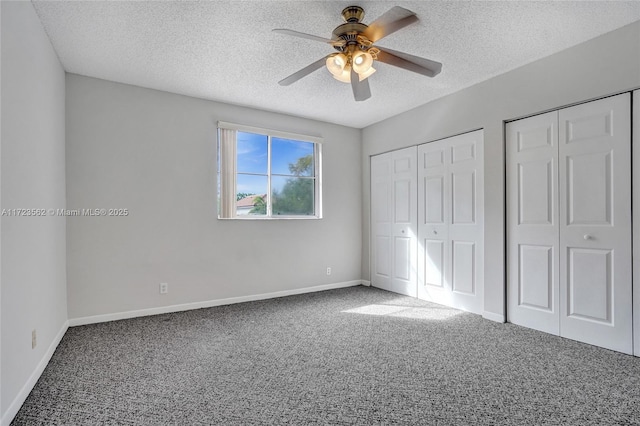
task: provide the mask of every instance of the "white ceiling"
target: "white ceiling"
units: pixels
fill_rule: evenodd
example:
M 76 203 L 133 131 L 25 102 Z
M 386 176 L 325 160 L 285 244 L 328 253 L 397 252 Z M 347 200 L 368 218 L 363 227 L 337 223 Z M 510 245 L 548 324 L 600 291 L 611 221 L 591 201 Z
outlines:
M 636 1 L 496 1 L 235 1 L 132 1 L 32 1 L 66 71 L 88 76 L 234 104 L 247 106 L 361 128 L 600 35 L 640 19 L 640 2 Z M 369 79 L 373 96 L 365 102 L 355 102 L 349 85 L 335 81 L 324 68 L 287 87 L 278 86 L 278 81 L 333 51 L 331 47 L 319 42 L 272 33 L 273 28 L 287 28 L 329 38 L 333 29 L 342 22 L 340 11 L 352 3 L 365 8 L 364 23 L 369 23 L 393 6 L 401 6 L 417 13 L 420 21 L 391 35 L 376 44 L 442 62 L 443 72 L 433 79 L 384 64 L 376 63 L 377 72 Z

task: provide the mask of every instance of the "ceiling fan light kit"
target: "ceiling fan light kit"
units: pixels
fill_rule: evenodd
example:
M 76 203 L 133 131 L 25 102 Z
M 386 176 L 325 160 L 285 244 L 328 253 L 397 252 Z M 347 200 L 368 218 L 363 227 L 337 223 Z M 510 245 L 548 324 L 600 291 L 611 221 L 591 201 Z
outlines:
M 345 54 L 339 53 L 335 53 L 328 55 L 326 61 L 326 65 L 327 69 L 331 72 L 331 74 L 335 76 L 339 76 L 344 70 L 348 64 L 348 59 Z
M 349 6 L 342 11 L 342 16 L 345 22 L 333 30 L 331 40 L 321 37 L 286 29 L 274 29 L 275 32 L 323 42 L 330 44 L 339 53 L 332 53 L 280 81 L 280 85 L 286 86 L 325 66 L 336 80 L 351 84 L 355 100 L 361 102 L 372 96 L 367 78 L 377 71 L 373 68 L 374 61 L 382 62 L 427 76 L 432 77 L 441 72 L 442 63 L 372 45 L 382 38 L 419 20 L 414 12 L 397 6 L 391 9 L 367 26 L 361 22 L 364 16 L 364 10 L 358 6 Z
M 352 65 L 354 69 L 357 73 L 361 75 L 369 71 L 372 66 L 373 62 L 373 57 L 368 51 L 364 51 L 356 51 L 352 56 Z
M 350 83 L 350 72 L 352 68 L 359 75 L 359 81 L 366 79 L 376 71 L 372 66 L 373 62 L 373 57 L 368 51 L 357 51 L 353 53 L 348 52 L 347 56 L 343 53 L 335 53 L 328 56 L 326 60 L 326 67 L 336 80 L 346 83 Z
M 335 79 L 344 83 L 350 83 L 351 81 L 351 66 L 347 65 L 340 73 L 332 75 Z

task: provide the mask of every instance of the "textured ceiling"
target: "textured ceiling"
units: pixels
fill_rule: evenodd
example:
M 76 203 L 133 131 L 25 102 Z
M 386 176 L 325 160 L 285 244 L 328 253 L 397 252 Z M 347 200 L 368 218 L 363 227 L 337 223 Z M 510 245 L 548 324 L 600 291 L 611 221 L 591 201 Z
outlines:
M 551 2 L 529 1 L 204 1 L 125 2 L 118 1 L 32 1 L 66 71 L 88 76 L 207 99 L 247 106 L 361 128 L 600 35 L 640 19 L 640 1 L 555 1 Z M 351 3 L 362 6 L 366 12 L 364 23 L 369 23 L 393 6 L 401 6 L 417 13 L 420 21 L 379 41 L 378 45 L 443 62 L 443 72 L 433 79 L 377 62 L 377 72 L 369 79 L 373 96 L 365 102 L 354 102 L 350 86 L 334 80 L 324 68 L 287 87 L 278 86 L 278 81 L 333 51 L 331 47 L 319 42 L 272 33 L 273 28 L 287 28 L 329 38 L 333 29 L 342 22 L 340 11 Z

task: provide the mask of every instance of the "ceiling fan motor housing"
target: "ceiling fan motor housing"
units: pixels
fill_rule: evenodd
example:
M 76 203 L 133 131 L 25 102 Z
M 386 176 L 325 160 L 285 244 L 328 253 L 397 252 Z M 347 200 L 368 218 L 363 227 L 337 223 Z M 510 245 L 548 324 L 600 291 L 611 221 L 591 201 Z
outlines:
M 334 30 L 332 34 L 334 39 L 341 39 L 345 41 L 347 46 L 352 45 L 358 45 L 358 37 L 367 27 L 367 25 L 360 23 L 355 22 L 353 23 L 346 23 L 339 26 Z M 344 50 L 338 47 L 340 46 L 334 46 L 339 50 Z
M 359 6 L 349 6 L 342 10 L 341 14 L 345 22 L 349 23 L 356 22 L 361 22 L 364 17 L 364 9 Z
M 361 22 L 364 16 L 364 9 L 358 6 L 349 6 L 342 11 L 342 16 L 345 22 L 345 23 L 335 28 L 332 33 L 334 39 L 344 40 L 345 44 L 343 45 L 335 44 L 334 48 L 339 51 L 343 52 L 347 50 L 351 50 L 355 47 L 365 48 L 365 46 L 360 46 L 361 42 L 357 39 L 368 26 Z

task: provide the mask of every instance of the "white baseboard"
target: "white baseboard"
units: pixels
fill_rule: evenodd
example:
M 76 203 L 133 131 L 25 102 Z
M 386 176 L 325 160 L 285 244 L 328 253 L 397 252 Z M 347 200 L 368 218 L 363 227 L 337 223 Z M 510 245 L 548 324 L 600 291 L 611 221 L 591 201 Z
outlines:
M 484 318 L 495 322 L 504 323 L 506 322 L 505 316 L 502 314 L 498 314 L 486 311 L 483 311 L 482 316 Z
M 61 328 L 48 348 L 33 372 L 5 412 L 0 422 L 0 426 L 9 426 L 12 421 L 20 409 L 45 369 L 59 344 L 66 332 L 69 326 L 69 322 L 65 321 Z
M 361 285 L 366 285 L 364 280 L 354 280 L 352 281 L 342 282 L 309 287 L 254 295 L 236 297 L 189 303 L 137 310 L 69 319 L 69 326 L 77 326 L 105 322 L 147 316 L 205 308 L 268 299 L 300 294 L 343 288 Z
M 371 285 L 371 281 L 367 280 L 361 280 L 361 284 L 364 286 L 370 287 Z

